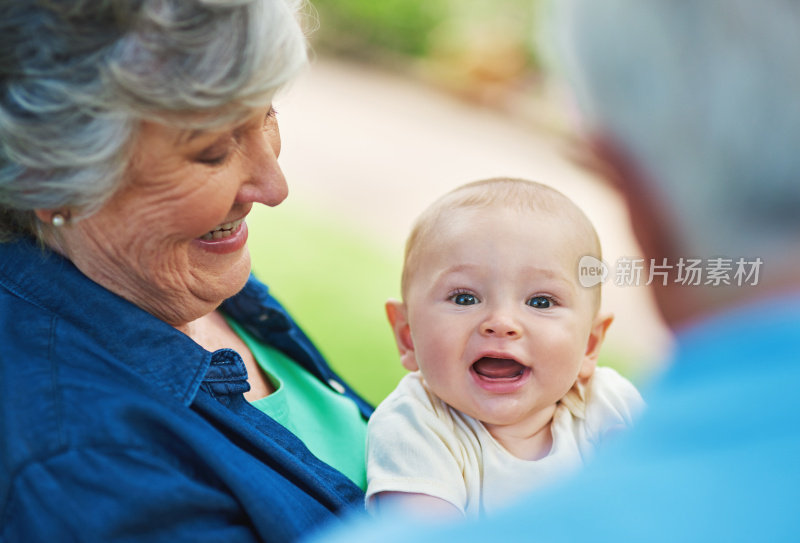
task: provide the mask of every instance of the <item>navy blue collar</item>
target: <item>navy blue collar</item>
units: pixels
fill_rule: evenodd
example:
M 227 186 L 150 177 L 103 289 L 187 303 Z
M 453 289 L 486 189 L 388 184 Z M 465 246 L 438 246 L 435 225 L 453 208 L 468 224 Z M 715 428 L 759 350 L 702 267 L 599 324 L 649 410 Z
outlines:
M 51 313 L 54 317 L 68 322 L 90 338 L 98 348 L 106 350 L 113 360 L 126 366 L 186 405 L 192 402 L 211 362 L 212 354 L 201 347 L 185 334 L 89 279 L 67 259 L 25 238 L 9 243 L 0 243 L 0 284 L 17 296 Z
M 247 390 L 245 366 L 238 355 L 226 348 L 211 354 L 183 333 L 89 279 L 67 259 L 28 240 L 20 240 L 12 243 L 0 243 L 0 284 L 15 295 L 51 313 L 91 339 L 93 344 L 111 354 L 110 358 L 124 365 L 187 405 L 191 404 L 204 378 L 211 382 L 225 377 L 226 381 L 239 381 L 227 392 Z M 268 287 L 252 276 L 238 294 L 222 302 L 221 309 L 261 341 L 282 351 L 332 389 L 343 393 L 357 404 L 363 416 L 368 419 L 373 407 L 336 375 L 309 339 L 292 319 L 278 301 L 270 295 Z

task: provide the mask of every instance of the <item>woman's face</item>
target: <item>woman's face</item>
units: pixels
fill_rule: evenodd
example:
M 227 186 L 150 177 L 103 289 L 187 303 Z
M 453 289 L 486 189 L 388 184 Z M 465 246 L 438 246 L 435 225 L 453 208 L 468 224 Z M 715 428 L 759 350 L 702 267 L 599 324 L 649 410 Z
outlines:
M 123 186 L 96 214 L 61 228 L 62 249 L 81 271 L 93 280 L 177 328 L 214 310 L 222 301 L 240 290 L 249 276 L 250 266 L 245 218 L 256 201 L 273 207 L 285 199 L 289 190 L 277 160 L 280 150 L 280 136 L 273 109 L 258 109 L 241 124 L 212 132 L 193 132 L 148 122 L 142 125 Z

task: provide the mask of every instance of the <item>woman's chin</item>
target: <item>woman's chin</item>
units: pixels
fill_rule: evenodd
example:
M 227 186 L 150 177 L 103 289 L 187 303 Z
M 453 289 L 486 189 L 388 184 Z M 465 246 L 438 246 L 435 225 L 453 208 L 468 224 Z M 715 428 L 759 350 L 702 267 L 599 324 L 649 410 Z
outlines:
M 249 278 L 251 270 L 251 260 L 248 247 L 244 244 L 236 251 L 225 253 L 208 252 L 194 243 L 193 247 L 190 269 L 191 293 L 197 298 L 206 301 L 215 308 L 226 299 L 238 293 L 244 286 Z
M 251 263 L 250 254 L 246 245 L 238 253 L 238 257 L 227 269 L 218 271 L 220 273 L 208 273 L 206 281 L 206 286 L 210 292 L 216 292 L 220 303 L 224 300 L 238 293 L 245 285 L 250 275 L 251 269 Z

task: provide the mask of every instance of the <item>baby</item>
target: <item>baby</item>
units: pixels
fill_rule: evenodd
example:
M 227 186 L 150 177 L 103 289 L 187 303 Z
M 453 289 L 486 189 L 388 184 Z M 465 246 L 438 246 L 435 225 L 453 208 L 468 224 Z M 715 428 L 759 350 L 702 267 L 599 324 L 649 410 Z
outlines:
M 537 183 L 515 179 L 491 179 L 461 186 L 438 200 L 420 216 L 408 239 L 402 281 L 402 302 L 391 300 L 385 306 L 404 367 L 411 371 L 375 411 L 368 425 L 368 510 L 375 511 L 387 505 L 409 507 L 428 514 L 457 513 L 468 516 L 489 514 L 520 493 L 539 487 L 581 466 L 600 442 L 612 432 L 629 426 L 644 402 L 632 384 L 610 368 L 596 367 L 598 352 L 613 317 L 600 313 L 600 285 L 585 289 L 578 283 L 578 262 L 585 254 L 601 259 L 598 236 L 582 211 L 558 191 Z

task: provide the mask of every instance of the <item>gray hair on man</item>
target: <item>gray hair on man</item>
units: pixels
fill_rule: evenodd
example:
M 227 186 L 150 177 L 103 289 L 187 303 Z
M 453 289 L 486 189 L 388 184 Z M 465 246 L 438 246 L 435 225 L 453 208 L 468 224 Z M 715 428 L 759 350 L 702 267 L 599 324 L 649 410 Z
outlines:
M 638 0 L 558 0 L 553 7 L 561 33 L 561 65 L 571 82 L 591 132 L 600 129 L 631 153 L 665 211 L 671 227 L 685 256 L 765 257 L 765 269 L 777 259 L 798 258 L 787 252 L 787 247 L 800 247 L 800 105 L 800 62 L 796 61 L 800 45 L 800 6 L 788 0 L 709 0 L 690 2 L 642 2 Z M 783 10 L 770 9 L 783 3 Z
M 33 209 L 69 206 L 85 215 L 100 207 L 119 185 L 140 120 L 162 120 L 191 129 L 211 128 L 243 117 L 249 108 L 269 103 L 277 89 L 290 79 L 306 62 L 305 38 L 296 18 L 303 0 L 77 0 L 66 2 L 34 2 L 2 0 L 0 4 L 0 241 L 19 233 L 36 233 Z

